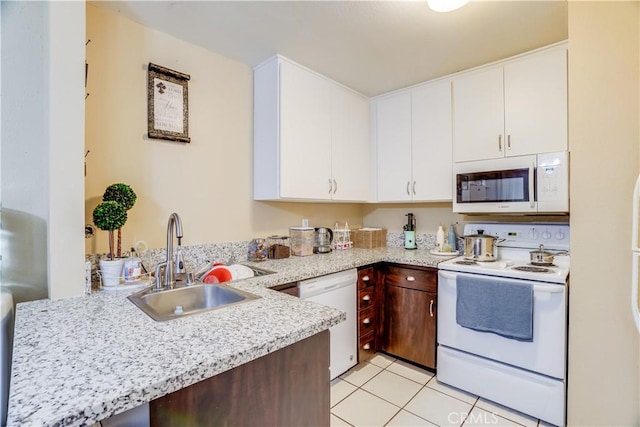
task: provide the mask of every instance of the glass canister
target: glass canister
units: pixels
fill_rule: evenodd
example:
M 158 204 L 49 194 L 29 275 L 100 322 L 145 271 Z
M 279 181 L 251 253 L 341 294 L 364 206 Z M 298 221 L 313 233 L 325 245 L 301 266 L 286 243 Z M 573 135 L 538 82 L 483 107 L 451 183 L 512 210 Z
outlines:
M 289 236 L 283 236 L 275 235 L 273 236 L 269 236 L 267 242 L 269 250 L 268 255 L 268 259 L 279 259 L 288 258 L 290 255 Z
M 250 241 L 248 251 L 248 260 L 256 262 L 265 261 L 268 256 L 268 244 L 264 238 L 255 238 Z
M 291 254 L 295 256 L 304 256 L 313 255 L 314 235 L 314 228 L 310 227 L 290 227 L 290 236 Z

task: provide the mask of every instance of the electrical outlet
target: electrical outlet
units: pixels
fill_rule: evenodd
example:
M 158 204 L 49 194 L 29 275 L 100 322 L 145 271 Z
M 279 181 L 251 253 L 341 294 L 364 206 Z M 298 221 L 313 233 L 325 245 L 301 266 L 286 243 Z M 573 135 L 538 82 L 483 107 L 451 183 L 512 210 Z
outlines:
M 302 227 L 309 227 L 309 223 L 308 219 L 302 219 Z

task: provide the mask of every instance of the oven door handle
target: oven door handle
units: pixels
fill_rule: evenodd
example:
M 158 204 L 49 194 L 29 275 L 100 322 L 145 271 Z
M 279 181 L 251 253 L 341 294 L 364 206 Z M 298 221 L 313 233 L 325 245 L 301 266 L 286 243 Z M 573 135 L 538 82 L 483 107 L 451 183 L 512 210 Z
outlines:
M 564 292 L 564 285 L 558 284 L 541 285 L 533 284 L 533 292 L 554 293 L 560 293 Z M 458 274 L 440 270 L 439 274 L 441 278 L 455 281 Z M 522 279 L 498 278 L 500 279 L 505 280 L 519 281 L 524 279 Z

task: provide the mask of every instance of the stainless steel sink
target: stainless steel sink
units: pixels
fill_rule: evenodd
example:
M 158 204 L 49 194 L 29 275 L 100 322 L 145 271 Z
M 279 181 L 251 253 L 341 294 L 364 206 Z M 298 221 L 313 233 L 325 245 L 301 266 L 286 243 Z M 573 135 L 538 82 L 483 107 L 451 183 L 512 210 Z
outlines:
M 129 296 L 129 300 L 156 321 L 165 321 L 243 303 L 260 298 L 255 295 L 220 284 L 205 285 L 201 284 L 196 284 L 191 286 L 168 290 L 156 291 L 151 287 Z
M 274 271 L 256 267 L 250 265 L 242 264 L 240 264 L 250 268 L 253 272 L 255 277 L 263 276 L 273 274 L 276 272 Z

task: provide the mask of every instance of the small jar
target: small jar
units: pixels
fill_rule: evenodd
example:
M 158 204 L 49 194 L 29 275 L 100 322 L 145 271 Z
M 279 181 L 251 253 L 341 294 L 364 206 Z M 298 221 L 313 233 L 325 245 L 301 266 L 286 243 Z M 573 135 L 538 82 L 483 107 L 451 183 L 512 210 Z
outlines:
M 269 236 L 268 241 L 268 249 L 269 247 L 268 256 L 269 259 L 279 259 L 288 258 L 290 255 L 289 236 L 283 236 L 276 235 L 272 236 Z
M 268 247 L 267 243 L 264 238 L 255 238 L 250 241 L 248 251 L 248 260 L 255 262 L 265 261 L 268 256 Z
M 124 277 L 126 283 L 131 283 L 140 280 L 142 272 L 141 263 L 141 259 L 135 256 L 131 256 L 125 260 L 124 265 Z

